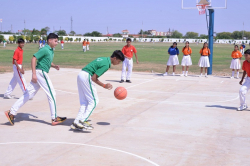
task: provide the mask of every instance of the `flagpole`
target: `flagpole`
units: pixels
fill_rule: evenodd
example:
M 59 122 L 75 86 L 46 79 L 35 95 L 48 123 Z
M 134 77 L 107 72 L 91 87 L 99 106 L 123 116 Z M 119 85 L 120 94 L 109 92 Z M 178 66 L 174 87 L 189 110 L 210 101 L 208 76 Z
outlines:
M 242 39 L 244 39 L 244 21 L 243 24 L 243 28 Z

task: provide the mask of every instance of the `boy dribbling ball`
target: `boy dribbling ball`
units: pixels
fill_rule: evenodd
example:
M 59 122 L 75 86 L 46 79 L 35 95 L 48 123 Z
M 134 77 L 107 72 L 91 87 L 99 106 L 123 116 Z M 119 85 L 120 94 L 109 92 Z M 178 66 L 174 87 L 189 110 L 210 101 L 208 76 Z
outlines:
M 96 107 L 99 101 L 96 88 L 94 83 L 106 89 L 107 89 L 111 90 L 113 86 L 109 83 L 105 84 L 101 82 L 98 78 L 106 72 L 111 66 L 111 64 L 116 65 L 121 64 L 119 63 L 125 60 L 124 54 L 119 50 L 115 50 L 111 56 L 112 57 L 101 57 L 91 62 L 86 66 L 82 69 L 82 71 L 78 74 L 77 81 L 78 89 L 80 104 L 81 105 L 78 114 L 76 118 L 71 126 L 72 129 L 84 129 L 91 130 L 94 128 L 87 121 L 89 117 L 93 111 Z
M 244 52 L 245 60 L 243 63 L 242 70 L 244 71 L 242 77 L 241 82 L 240 80 L 239 84 L 242 85 L 240 89 L 239 93 L 240 101 L 240 108 L 239 106 L 238 111 L 241 111 L 247 109 L 248 107 L 246 103 L 246 98 L 245 96 L 250 87 L 250 49 L 249 49 Z M 247 74 L 247 79 L 246 77 L 245 81 L 243 85 L 242 84 L 246 74 Z

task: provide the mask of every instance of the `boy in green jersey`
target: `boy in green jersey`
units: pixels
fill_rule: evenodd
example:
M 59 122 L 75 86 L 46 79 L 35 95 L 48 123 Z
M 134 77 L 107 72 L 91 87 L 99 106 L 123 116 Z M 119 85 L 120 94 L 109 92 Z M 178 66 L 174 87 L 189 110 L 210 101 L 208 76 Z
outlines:
M 101 57 L 91 62 L 86 66 L 82 69 L 82 71 L 78 74 L 77 81 L 80 104 L 80 107 L 79 112 L 76 118 L 71 126 L 72 129 L 86 129 L 90 130 L 94 128 L 87 122 L 87 121 L 89 117 L 97 105 L 99 101 L 97 94 L 97 91 L 95 87 L 95 83 L 103 88 L 111 90 L 113 86 L 109 83 L 105 84 L 101 82 L 98 78 L 106 72 L 111 66 L 111 64 L 116 65 L 117 65 L 121 62 L 124 61 L 124 54 L 119 50 L 115 50 L 111 56 L 112 57 Z

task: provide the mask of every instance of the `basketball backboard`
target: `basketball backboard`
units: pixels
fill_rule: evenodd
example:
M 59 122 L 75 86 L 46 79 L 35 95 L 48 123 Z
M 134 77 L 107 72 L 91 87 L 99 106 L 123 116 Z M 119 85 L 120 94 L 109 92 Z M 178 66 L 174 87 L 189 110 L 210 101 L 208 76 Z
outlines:
M 197 9 L 197 5 L 202 4 L 207 4 L 206 9 L 226 9 L 227 7 L 227 0 L 181 0 L 182 2 L 182 9 Z

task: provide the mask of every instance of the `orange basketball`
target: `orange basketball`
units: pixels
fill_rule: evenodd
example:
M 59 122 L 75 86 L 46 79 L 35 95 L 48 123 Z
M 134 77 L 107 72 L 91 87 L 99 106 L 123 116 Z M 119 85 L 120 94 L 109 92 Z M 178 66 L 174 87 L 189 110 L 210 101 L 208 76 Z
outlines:
M 114 92 L 114 96 L 119 100 L 122 100 L 126 98 L 127 96 L 127 90 L 123 87 L 117 87 Z

